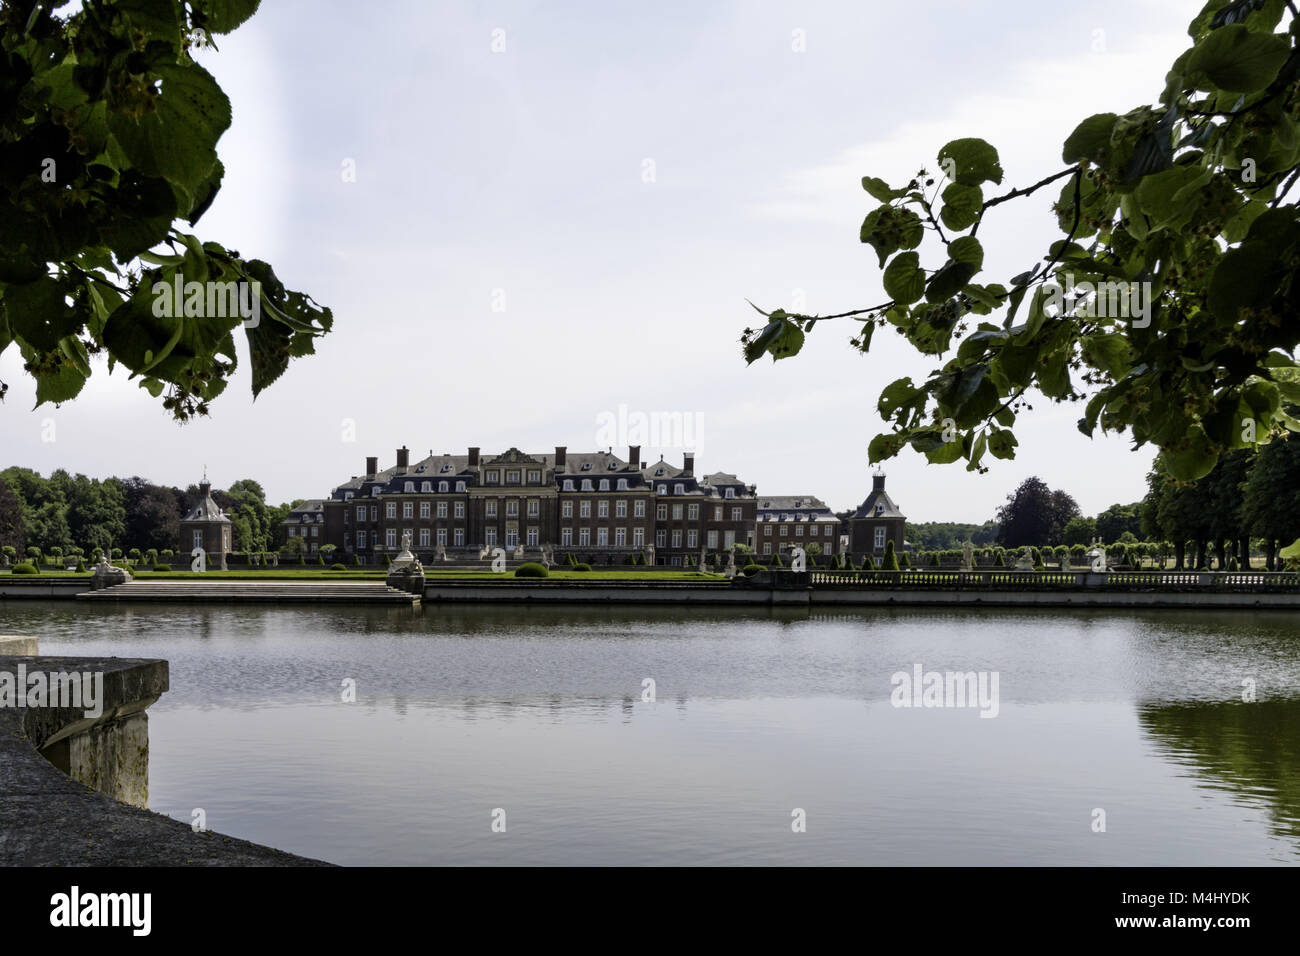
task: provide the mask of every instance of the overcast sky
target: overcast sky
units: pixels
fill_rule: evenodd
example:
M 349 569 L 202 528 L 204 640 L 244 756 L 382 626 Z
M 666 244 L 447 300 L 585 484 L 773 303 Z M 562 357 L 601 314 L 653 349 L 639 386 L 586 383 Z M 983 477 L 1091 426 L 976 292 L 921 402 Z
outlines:
M 870 488 L 867 443 L 883 426 L 874 407 L 881 387 L 904 373 L 922 380 L 935 364 L 883 332 L 869 357 L 851 351 L 852 322 L 820 324 L 797 359 L 744 366 L 738 336 L 759 318 L 746 303 L 830 313 L 883 301 L 874 251 L 858 243 L 859 222 L 874 203 L 859 187 L 866 173 L 902 183 L 952 138 L 981 135 L 999 148 L 1010 189 L 1060 169 L 1060 144 L 1083 116 L 1154 102 L 1201 0 L 1105 0 L 1077 6 L 1028 0 L 654 3 L 320 2 L 280 0 L 200 57 L 231 96 L 235 121 L 219 146 L 227 171 L 221 195 L 196 232 L 274 264 L 282 281 L 334 308 L 335 331 L 253 403 L 242 339 L 240 373 L 207 419 L 179 427 L 120 369 L 110 377 L 102 365 L 77 401 L 38 409 L 15 347 L 0 357 L 0 376 L 11 388 L 0 412 L 0 463 L 189 484 L 206 468 L 218 487 L 248 476 L 262 481 L 272 502 L 323 495 L 377 454 L 385 467 L 403 443 L 417 456 L 446 452 L 596 448 L 601 414 L 679 412 L 695 423 L 699 468 L 734 472 L 766 494 L 816 494 L 837 510 L 858 504 Z M 1087 514 L 1141 497 L 1152 454 L 1117 436 L 1088 440 L 1074 428 L 1082 409 L 1039 400 L 1017 427 L 1020 455 L 980 476 L 906 452 L 886 465 L 889 489 L 911 520 L 983 521 L 1031 473 L 1072 493 Z M 982 228 L 987 281 L 1003 281 L 1030 266 L 1057 234 L 1045 200 L 1003 204 Z M 680 461 L 683 448 L 645 445 L 642 458 Z

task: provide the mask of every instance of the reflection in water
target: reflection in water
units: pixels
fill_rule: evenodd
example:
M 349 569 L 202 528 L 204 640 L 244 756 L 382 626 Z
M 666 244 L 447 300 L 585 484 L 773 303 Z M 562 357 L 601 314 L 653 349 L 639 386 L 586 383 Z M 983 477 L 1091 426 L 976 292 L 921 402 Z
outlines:
M 39 636 L 44 653 L 166 658 L 172 689 L 150 710 L 151 790 L 155 807 L 186 821 L 201 806 L 214 829 L 339 863 L 656 863 L 1239 865 L 1295 862 L 1300 851 L 1297 703 L 1277 698 L 1300 686 L 1300 645 L 1291 614 L 1262 612 L 892 608 L 815 611 L 793 608 L 435 606 L 421 608 L 89 606 L 72 602 L 0 603 L 0 631 Z M 891 707 L 891 674 L 918 664 L 927 670 L 999 672 L 1000 714 Z M 493 806 L 510 809 L 510 837 L 493 839 L 485 816 Z M 1237 705 L 1245 678 L 1256 679 L 1262 702 Z M 791 838 L 791 808 L 808 811 L 808 833 Z M 1091 812 L 1106 807 L 1109 832 L 1093 833 Z M 356 703 L 342 703 L 341 683 L 355 680 Z M 654 680 L 655 702 L 643 698 L 646 679 Z
M 1138 716 L 1142 726 L 1155 741 L 1162 755 L 1194 770 L 1202 780 L 1202 786 L 1236 795 L 1244 804 L 1266 807 L 1277 834 L 1300 842 L 1300 700 L 1276 699 L 1247 702 L 1179 704 L 1140 707 Z

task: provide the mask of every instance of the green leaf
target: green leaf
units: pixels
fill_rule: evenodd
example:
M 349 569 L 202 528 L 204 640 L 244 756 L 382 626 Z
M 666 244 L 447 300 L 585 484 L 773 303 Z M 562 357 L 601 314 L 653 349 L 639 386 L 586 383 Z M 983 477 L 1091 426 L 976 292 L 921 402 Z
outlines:
M 1183 440 L 1173 447 L 1165 449 L 1162 458 L 1166 472 L 1177 481 L 1193 481 L 1203 477 L 1212 470 L 1217 461 L 1217 455 L 1203 427 L 1197 423 L 1191 427 Z
M 979 266 L 969 261 L 958 261 L 951 259 L 930 278 L 925 294 L 926 300 L 933 303 L 947 300 L 962 290 L 979 270 Z
M 868 193 L 879 201 L 887 203 L 899 198 L 907 193 L 907 189 L 893 189 L 880 178 L 865 176 L 862 179 L 862 186 Z
M 964 185 L 960 183 L 951 183 L 942 193 L 943 206 L 939 215 L 944 225 L 954 231 L 963 231 L 973 225 L 978 218 L 983 205 L 983 193 L 979 186 Z
M 1253 31 L 1244 24 L 1229 24 L 1212 32 L 1197 45 L 1187 64 L 1189 71 L 1204 74 L 1218 89 L 1235 93 L 1251 93 L 1267 87 L 1291 54 L 1291 45 L 1285 36 Z
M 1089 117 L 1082 122 L 1066 140 L 1063 148 L 1062 159 L 1068 164 L 1073 164 L 1085 159 L 1098 165 L 1103 165 L 1109 153 L 1111 137 L 1118 117 L 1115 113 L 1101 113 Z
M 873 464 L 896 456 L 906 443 L 906 436 L 899 433 L 885 433 L 876 435 L 870 443 L 868 448 L 869 462 Z
M 1004 178 L 997 150 L 984 140 L 977 138 L 964 138 L 951 141 L 939 151 L 938 162 L 947 175 L 951 170 L 950 178 L 957 183 L 969 186 L 977 186 L 984 182 L 989 181 L 1000 184 Z
M 1122 377 L 1131 369 L 1132 348 L 1126 337 L 1119 333 L 1106 332 L 1087 335 L 1080 340 L 1084 354 L 1089 363 L 1104 370 L 1117 379 Z
M 991 430 L 988 439 L 988 449 L 996 457 L 1003 460 L 1012 460 L 1015 456 L 1014 449 L 1018 446 L 1018 442 L 1011 430 L 1003 429 Z
M 76 312 L 65 303 L 66 290 L 58 280 L 46 276 L 30 283 L 3 286 L 3 291 L 10 331 L 13 337 L 44 354 L 57 349 L 59 341 L 66 336 L 76 334 L 82 326 Z
M 925 275 L 919 266 L 919 255 L 913 251 L 899 253 L 890 261 L 883 274 L 883 286 L 886 293 L 897 302 L 909 305 L 921 298 L 925 290 Z

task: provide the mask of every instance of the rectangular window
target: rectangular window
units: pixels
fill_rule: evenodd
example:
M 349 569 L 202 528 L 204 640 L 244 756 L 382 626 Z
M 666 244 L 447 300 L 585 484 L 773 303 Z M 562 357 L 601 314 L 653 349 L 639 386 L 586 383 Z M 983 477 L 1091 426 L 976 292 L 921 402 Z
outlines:
M 724 549 L 731 549 L 735 544 L 735 531 L 726 531 L 724 534 Z
M 583 528 L 579 529 L 579 542 L 580 546 L 586 546 L 590 545 L 590 528 Z
M 363 531 L 357 531 L 357 549 L 365 549 L 367 546 L 367 532 Z
M 656 518 L 661 521 L 667 519 L 667 506 L 664 504 L 658 504 L 656 508 Z
M 616 517 L 623 518 L 627 516 L 627 501 L 621 499 L 616 502 L 615 509 L 615 513 Z
M 396 502 L 388 502 L 385 506 L 385 518 L 396 518 Z
M 603 547 L 608 545 L 608 528 L 602 527 L 597 529 L 597 545 Z
M 356 520 L 360 523 L 366 521 L 366 506 L 362 505 L 356 507 Z
M 666 545 L 667 535 L 665 530 L 660 529 L 655 531 L 655 542 L 657 548 L 664 548 Z
M 193 533 L 193 548 L 202 550 L 204 547 L 203 532 L 196 529 Z
M 418 534 L 418 547 L 428 547 L 430 542 L 430 532 L 428 528 L 420 528 Z
M 572 543 L 572 528 L 565 528 L 561 529 L 561 544 L 565 546 L 570 546 Z
M 621 547 L 626 546 L 626 528 L 619 528 L 615 529 L 615 545 Z
M 772 553 L 772 542 L 764 542 L 763 547 L 763 554 L 768 555 Z
M 464 502 L 459 501 L 454 503 L 454 517 L 459 519 L 464 517 Z
M 497 513 L 497 503 L 495 499 L 490 499 L 485 502 L 485 514 L 489 517 L 496 517 Z
M 499 483 L 499 472 L 495 471 L 490 471 L 486 473 L 486 484 L 495 484 Z
M 439 501 L 437 504 L 437 518 L 447 518 L 447 502 L 443 501 Z
M 681 520 L 683 516 L 683 505 L 679 504 L 674 504 L 672 507 L 672 516 L 673 520 Z
M 886 529 L 883 527 L 877 527 L 875 530 L 874 541 L 876 550 L 883 550 L 886 546 Z
M 378 518 L 378 509 L 377 505 L 370 505 L 370 522 L 377 522 Z
M 711 530 L 707 532 L 706 539 L 706 546 L 710 549 L 717 549 L 718 535 L 717 530 Z
M 438 545 L 446 546 L 447 542 L 447 532 L 445 528 L 439 528 L 436 532 L 436 541 Z
M 541 474 L 539 470 L 528 470 L 528 482 L 531 484 L 539 484 L 541 479 Z
M 420 510 L 419 514 L 421 519 L 428 519 L 430 516 L 430 503 L 426 501 L 422 501 L 420 504 Z
M 680 529 L 674 529 L 672 532 L 672 548 L 680 548 L 682 540 L 682 533 Z
M 580 502 L 579 507 L 579 515 L 583 518 L 589 518 L 591 514 L 591 505 L 590 501 L 585 500 Z
M 402 502 L 402 517 L 405 519 L 409 519 L 413 517 L 413 502 Z
M 296 537 L 296 529 L 291 526 L 288 530 L 288 537 Z
M 691 504 L 688 506 L 687 515 L 689 520 L 698 520 L 699 516 L 699 504 Z
M 532 499 L 527 502 L 527 517 L 538 517 L 540 513 L 540 502 L 534 499 Z
M 562 504 L 562 512 L 561 510 L 562 517 L 568 518 L 572 517 L 572 501 L 564 501 Z
M 506 471 L 506 484 L 519 484 L 520 480 L 520 472 L 516 470 Z
M 795 525 L 795 537 L 803 537 L 804 528 L 803 525 Z
M 464 529 L 458 528 L 453 531 L 453 537 L 454 545 L 459 547 L 464 545 Z
M 723 507 L 720 505 L 714 507 L 714 521 L 721 521 L 723 518 Z
M 390 527 L 385 530 L 385 546 L 390 549 L 395 548 L 397 541 L 397 534 L 396 529 Z
M 640 527 L 633 528 L 633 547 L 644 547 L 644 542 L 645 536 L 644 529 Z
M 319 536 L 319 530 L 320 530 L 318 526 L 314 526 L 310 529 L 311 533 L 311 537 L 315 538 Z
M 511 526 L 506 529 L 505 536 L 505 547 L 512 550 L 518 546 L 518 533 L 517 528 Z
M 485 530 L 485 544 L 488 546 L 495 546 L 497 543 L 497 529 L 494 527 L 490 527 Z
M 772 533 L 772 527 L 769 523 L 764 526 L 763 533 L 764 537 L 770 537 Z
M 605 500 L 598 501 L 598 518 L 607 518 L 609 515 L 609 503 Z
M 539 542 L 539 535 L 538 528 L 534 526 L 527 527 L 526 536 L 526 542 L 529 547 L 536 547 Z
M 511 499 L 506 502 L 506 517 L 518 517 L 518 506 L 519 504 L 517 500 Z
M 780 536 L 784 537 L 788 536 L 789 530 L 789 525 L 782 524 L 780 528 Z
M 742 520 L 742 507 L 733 507 L 731 510 L 731 521 L 738 522 Z
M 687 547 L 693 549 L 698 546 L 698 533 L 694 530 L 689 530 L 687 533 Z
M 637 518 L 643 518 L 645 515 L 645 500 L 635 500 L 633 507 L 633 516 Z

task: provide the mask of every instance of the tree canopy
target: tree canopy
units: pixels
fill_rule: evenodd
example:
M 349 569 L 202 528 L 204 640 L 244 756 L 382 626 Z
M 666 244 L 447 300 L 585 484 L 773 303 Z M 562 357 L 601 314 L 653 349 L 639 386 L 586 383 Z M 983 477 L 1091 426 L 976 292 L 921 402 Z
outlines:
M 315 338 L 330 331 L 333 314 L 306 295 L 285 289 L 270 264 L 202 239 L 174 224 L 196 225 L 218 195 L 224 171 L 215 147 L 231 121 L 231 104 L 215 80 L 191 55 L 197 48 L 215 48 L 215 37 L 231 32 L 256 11 L 259 0 L 84 0 L 77 11 L 61 18 L 51 11 L 66 4 L 33 0 L 0 0 L 0 328 L 0 353 L 15 344 L 36 384 L 37 405 L 75 399 L 92 371 L 92 357 L 105 354 L 110 372 L 119 363 L 179 421 L 208 413 L 209 403 L 224 390 L 237 365 L 234 331 L 242 325 L 250 348 L 254 397 L 280 376 L 292 358 L 313 353 Z
M 1062 543 L 1064 530 L 1071 520 L 1079 515 L 1079 508 L 1072 496 L 1061 490 L 1052 491 L 1039 477 L 1033 476 L 1026 479 L 1008 496 L 1006 504 L 999 508 L 997 519 L 998 527 L 997 542 L 1004 547 L 1018 547 L 1032 545 L 1056 545 Z
M 1221 456 L 1300 427 L 1300 369 L 1293 355 L 1300 338 L 1296 273 L 1300 266 L 1300 220 L 1289 192 L 1300 176 L 1299 16 L 1292 0 L 1210 0 L 1189 27 L 1192 44 L 1172 65 L 1157 101 L 1122 114 L 1103 113 L 1085 118 L 1063 144 L 1061 169 L 1032 185 L 996 192 L 1005 177 L 996 147 L 976 137 L 952 140 L 937 152 L 938 167 L 897 186 L 867 175 L 861 185 L 878 204 L 862 222 L 859 238 L 876 252 L 887 302 L 826 316 L 761 311 L 767 322 L 741 335 L 745 359 L 793 357 L 818 321 L 843 318 L 859 322 L 851 344 L 868 353 L 876 331 L 890 325 L 920 353 L 943 361 L 922 383 L 900 377 L 883 388 L 877 408 L 890 429 L 874 437 L 868 451 L 873 464 L 910 447 L 937 464 L 965 461 L 968 470 L 987 470 L 986 457 L 1013 459 L 1018 442 L 1013 429 L 1033 390 L 1055 402 L 1087 400 L 1079 430 L 1128 432 L 1137 446 L 1156 444 L 1164 470 L 1178 480 L 1207 476 Z M 984 267 L 979 230 L 997 206 L 1059 184 L 1055 240 L 1045 241 L 1041 258 L 1005 282 L 975 281 Z

